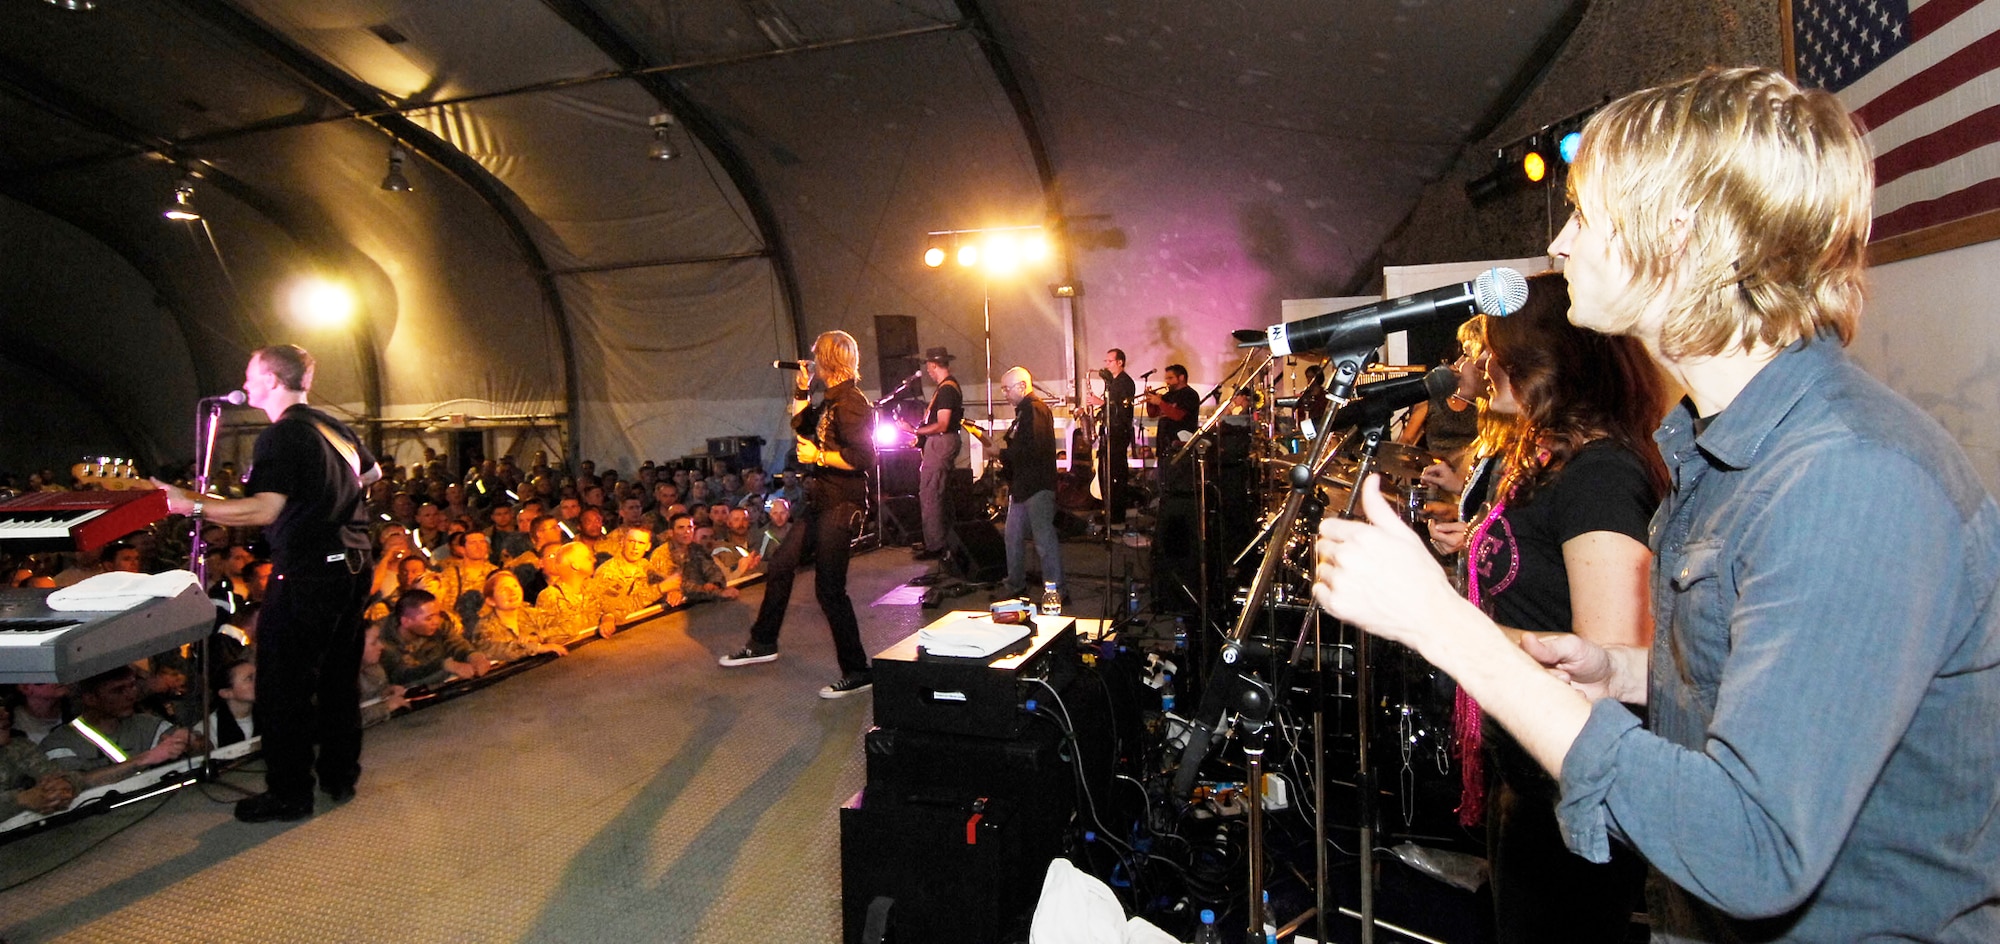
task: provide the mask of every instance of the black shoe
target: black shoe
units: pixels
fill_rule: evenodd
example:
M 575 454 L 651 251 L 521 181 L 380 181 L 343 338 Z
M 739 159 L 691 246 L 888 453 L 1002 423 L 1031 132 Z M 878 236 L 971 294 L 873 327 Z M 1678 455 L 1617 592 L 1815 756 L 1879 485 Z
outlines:
M 912 554 L 912 561 L 929 561 L 942 559 L 945 556 L 943 552 L 924 549 L 919 549 Z
M 864 671 L 847 675 L 835 682 L 822 688 L 818 694 L 824 699 L 837 699 L 866 692 L 872 689 L 872 672 Z
M 322 789 L 331 800 L 336 803 L 344 803 L 350 801 L 356 794 L 355 786 L 351 784 L 336 786 L 323 785 Z
M 733 667 L 775 661 L 780 653 L 774 648 L 767 650 L 759 649 L 753 645 L 747 645 L 738 651 L 719 659 L 719 665 L 726 667 Z
M 279 821 L 290 822 L 309 818 L 314 812 L 314 802 L 310 796 L 301 801 L 280 799 L 269 793 L 262 793 L 236 803 L 234 816 L 237 820 L 248 823 Z

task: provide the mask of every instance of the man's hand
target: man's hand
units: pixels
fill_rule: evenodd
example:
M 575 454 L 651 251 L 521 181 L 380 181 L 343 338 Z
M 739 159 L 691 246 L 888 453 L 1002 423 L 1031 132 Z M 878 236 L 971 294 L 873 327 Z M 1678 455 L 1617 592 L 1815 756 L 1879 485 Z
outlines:
M 187 729 L 176 728 L 161 738 L 159 742 L 136 758 L 141 762 L 141 766 L 152 766 L 168 762 L 182 756 L 187 752 L 190 741 L 190 734 Z
M 1643 704 L 1647 701 L 1646 676 L 1650 654 L 1645 650 L 1622 646 L 1602 647 L 1582 637 L 1569 633 L 1523 633 L 1520 640 L 1521 649 L 1548 669 L 1550 673 L 1593 701 L 1610 698 L 1634 704 Z
M 669 607 L 678 607 L 685 601 L 685 593 L 680 588 L 676 587 L 666 591 L 663 596 L 663 599 Z
M 168 509 L 171 514 L 186 515 L 191 514 L 196 498 L 192 492 L 173 485 L 154 477 L 148 479 L 152 484 L 166 493 Z
M 725 585 L 717 592 L 721 599 L 730 600 L 734 600 L 739 598 L 740 594 L 739 588 Z
M 483 652 L 474 651 L 470 656 L 468 662 L 473 669 L 475 676 L 482 676 L 491 670 L 493 666 L 492 660 Z
M 603 639 L 609 639 L 617 632 L 616 618 L 608 614 L 601 617 L 597 629 L 598 636 Z
M 1408 645 L 1423 653 L 1423 634 L 1444 621 L 1438 617 L 1450 609 L 1469 606 L 1449 585 L 1444 573 L 1420 538 L 1399 519 L 1398 512 L 1382 497 L 1378 476 L 1372 475 L 1362 483 L 1362 508 L 1367 516 L 1366 522 L 1328 517 L 1322 522 L 1315 548 L 1317 556 L 1313 597 L 1327 612 L 1379 636 Z
M 381 703 L 392 712 L 409 708 L 411 703 L 406 696 L 405 686 L 392 684 L 384 689 Z
M 755 569 L 761 564 L 763 559 L 761 554 L 756 552 L 751 552 L 740 560 L 738 568 L 740 572 L 748 572 Z
M 15 801 L 23 808 L 42 814 L 55 813 L 67 807 L 76 795 L 76 788 L 68 778 L 52 774 L 42 777 L 35 785 L 15 793 Z
M 803 465 L 819 465 L 821 460 L 821 450 L 817 444 L 803 437 L 797 437 L 797 461 Z

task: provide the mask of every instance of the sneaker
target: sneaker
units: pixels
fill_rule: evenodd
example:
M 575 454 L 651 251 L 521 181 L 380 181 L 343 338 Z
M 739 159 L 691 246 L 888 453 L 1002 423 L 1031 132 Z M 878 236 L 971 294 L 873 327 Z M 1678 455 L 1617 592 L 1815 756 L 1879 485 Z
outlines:
M 263 793 L 244 799 L 236 804 L 234 814 L 236 819 L 248 823 L 256 823 L 276 821 L 296 821 L 310 817 L 314 811 L 314 802 L 310 796 L 301 801 L 281 799 L 269 793 Z
M 734 667 L 774 661 L 778 658 L 779 654 L 775 648 L 768 650 L 760 650 L 753 646 L 746 646 L 736 652 L 719 659 L 719 665 L 726 667 Z
M 837 699 L 866 692 L 872 689 L 872 674 L 866 671 L 850 674 L 833 683 L 822 688 L 819 694 L 822 699 Z
M 356 794 L 355 786 L 351 784 L 332 786 L 322 784 L 321 789 L 335 803 L 345 803 L 353 799 Z

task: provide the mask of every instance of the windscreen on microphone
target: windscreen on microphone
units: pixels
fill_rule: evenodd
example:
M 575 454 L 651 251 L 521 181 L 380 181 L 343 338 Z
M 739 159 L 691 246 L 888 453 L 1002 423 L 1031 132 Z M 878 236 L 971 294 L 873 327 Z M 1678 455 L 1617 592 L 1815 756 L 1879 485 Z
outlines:
M 247 394 L 241 389 L 230 391 L 224 394 L 211 397 L 203 398 L 210 402 L 221 402 L 236 405 L 241 405 L 247 402 Z
M 774 360 L 772 363 L 773 368 L 781 370 L 793 371 L 810 368 L 812 361 L 782 360 Z

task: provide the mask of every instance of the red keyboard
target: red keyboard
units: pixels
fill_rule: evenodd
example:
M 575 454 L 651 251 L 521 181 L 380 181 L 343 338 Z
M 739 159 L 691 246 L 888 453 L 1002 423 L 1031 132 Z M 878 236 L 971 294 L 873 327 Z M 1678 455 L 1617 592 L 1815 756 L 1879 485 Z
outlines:
M 92 551 L 168 516 L 166 493 L 160 489 L 116 491 L 100 490 L 57 492 L 34 492 L 0 502 L 0 545 L 16 551 L 64 550 Z

